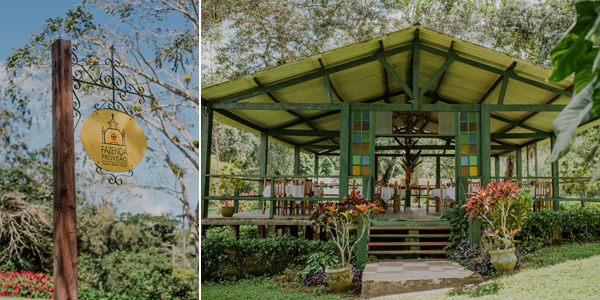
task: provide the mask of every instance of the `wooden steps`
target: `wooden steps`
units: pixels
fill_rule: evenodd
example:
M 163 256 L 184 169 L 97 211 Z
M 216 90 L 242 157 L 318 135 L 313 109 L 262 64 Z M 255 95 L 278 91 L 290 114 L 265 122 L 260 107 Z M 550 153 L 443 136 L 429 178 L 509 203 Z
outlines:
M 441 221 L 432 222 L 428 221 L 413 221 L 404 222 L 395 222 L 388 225 L 380 222 L 369 228 L 368 233 L 367 254 L 376 256 L 378 260 L 400 259 L 430 257 L 440 258 L 444 256 L 443 248 L 452 243 L 448 240 L 451 227 L 447 222 Z

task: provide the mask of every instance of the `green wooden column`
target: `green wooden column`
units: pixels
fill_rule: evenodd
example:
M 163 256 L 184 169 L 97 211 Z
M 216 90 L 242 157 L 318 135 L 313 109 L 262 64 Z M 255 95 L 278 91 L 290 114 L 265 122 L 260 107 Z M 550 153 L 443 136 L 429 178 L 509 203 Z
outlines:
M 367 236 L 368 232 L 368 228 L 367 231 L 358 242 L 356 248 L 357 246 L 357 255 L 356 259 L 357 265 L 359 267 L 363 265 L 367 259 L 367 244 L 368 238 Z M 360 227 L 359 230 L 365 227 L 366 225 L 367 229 L 370 225 L 371 224 L 366 224 L 361 220 L 359 220 Z M 360 237 L 360 232 L 359 235 Z
M 439 187 L 441 187 L 441 156 L 437 155 L 439 156 L 436 156 L 436 185 Z
M 299 175 L 300 159 L 300 146 L 298 145 L 296 145 L 294 149 L 294 156 L 293 169 L 294 175 L 298 176 Z
M 262 131 L 260 138 L 260 143 L 259 148 L 260 146 L 259 169 L 259 176 L 265 176 L 267 173 L 268 146 L 268 133 Z M 260 196 L 264 190 L 264 177 L 262 177 L 259 182 L 259 190 L 258 192 Z M 259 201 L 259 208 L 262 209 L 263 203 L 262 201 Z
M 313 175 L 316 177 L 320 176 L 319 175 L 319 156 L 318 154 L 314 154 L 314 158 Z
M 201 171 L 201 218 L 206 218 L 208 215 L 208 210 L 209 200 L 205 199 L 209 194 L 210 178 L 205 176 L 210 173 L 210 162 L 212 138 L 213 114 L 210 103 L 207 104 L 208 107 L 206 113 L 204 110 L 201 113 L 202 136 L 201 163 L 202 166 Z
M 462 175 L 461 177 L 460 152 L 460 142 L 459 144 L 460 138 L 460 115 L 459 117 L 460 112 L 454 112 L 454 122 L 455 130 L 454 128 L 455 136 L 455 197 L 457 205 L 462 205 L 461 198 L 462 200 L 461 191 L 461 181 Z
M 350 142 L 350 106 L 348 102 L 338 103 L 341 107 L 340 112 L 340 146 L 339 169 L 340 178 L 339 181 L 339 202 L 343 201 L 343 197 L 346 195 L 348 188 L 349 163 L 350 158 L 349 154 Z
M 496 155 L 495 158 L 495 171 L 496 181 L 501 181 L 499 180 L 500 174 L 500 159 L 501 159 L 499 155 Z
M 491 143 L 490 120 L 490 104 L 482 104 L 481 109 L 481 129 L 480 127 L 481 141 L 480 145 L 481 147 L 481 170 L 482 182 L 481 186 L 486 187 L 491 181 Z
M 517 147 L 516 150 L 516 170 L 517 180 L 520 181 L 522 180 L 522 149 L 521 147 Z
M 558 170 L 559 163 L 559 159 L 551 164 L 552 180 L 552 197 L 555 198 L 559 198 L 559 184 L 558 180 L 559 174 Z M 554 145 L 556 141 L 556 135 L 552 132 L 551 139 L 551 151 L 554 147 Z M 559 201 L 554 201 L 553 204 L 553 210 L 557 211 L 558 209 L 559 211 Z
M 538 178 L 537 180 L 538 174 L 538 152 L 537 143 L 535 143 L 534 146 L 534 160 L 535 158 L 534 167 L 535 168 L 534 172 L 536 179 L 537 182 Z

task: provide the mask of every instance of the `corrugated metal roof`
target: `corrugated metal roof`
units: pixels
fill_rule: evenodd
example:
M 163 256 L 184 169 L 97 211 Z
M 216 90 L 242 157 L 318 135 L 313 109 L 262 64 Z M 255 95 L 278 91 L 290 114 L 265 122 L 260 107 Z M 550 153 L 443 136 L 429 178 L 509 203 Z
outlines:
M 572 76 L 559 83 L 545 82 L 551 70 L 478 45 L 473 44 L 418 25 L 367 41 L 328 51 L 302 60 L 289 63 L 226 82 L 201 89 L 201 97 L 207 101 L 216 101 L 254 90 L 259 87 L 255 79 L 263 86 L 269 86 L 363 58 L 382 50 L 388 50 L 413 44 L 417 30 L 419 41 L 422 46 L 419 51 L 419 85 L 421 89 L 446 61 L 447 57 L 443 55 L 451 49 L 460 57 L 503 71 L 516 62 L 513 72 L 518 76 L 563 90 L 567 89 L 573 85 Z M 388 99 L 393 103 L 408 103 L 407 95 L 393 95 L 404 90 L 391 76 L 387 76 L 387 92 L 385 79 L 387 71 L 378 60 L 370 62 L 330 74 L 329 79 L 338 97 L 332 92 L 333 103 L 342 101 L 352 103 L 363 102 L 384 96 L 389 91 L 393 96 Z M 437 95 L 443 99 L 439 103 L 477 104 L 501 76 L 497 73 L 457 60 L 448 67 L 440 84 L 440 78 L 427 90 L 429 96 L 437 90 Z M 264 94 L 241 100 L 243 102 L 274 103 L 273 98 L 280 103 L 326 103 L 324 79 L 318 78 L 299 83 Z M 571 99 L 565 96 L 558 97 L 554 92 L 511 78 L 508 83 L 504 104 L 545 104 L 552 100 L 554 104 L 566 104 Z M 290 112 L 271 110 L 230 110 L 229 112 L 264 129 L 271 129 L 298 120 L 328 112 L 311 110 Z M 492 112 L 499 116 L 528 125 L 547 132 L 552 131 L 552 122 L 559 112 L 503 112 Z M 407 51 L 384 58 L 411 88 L 412 47 Z M 326 117 L 289 128 L 307 130 L 314 128 L 321 130 L 339 130 L 339 114 Z M 492 133 L 508 133 L 531 132 L 517 127 L 507 131 L 512 125 L 492 118 L 491 123 Z M 259 132 L 216 111 L 215 118 L 234 126 L 255 133 Z M 284 144 L 301 144 L 322 139 L 322 137 L 308 137 L 288 136 Z M 499 83 L 484 103 L 497 104 L 500 92 Z M 529 142 L 533 139 L 510 139 L 503 142 L 520 145 Z M 431 98 L 425 96 L 420 99 L 420 103 L 433 103 Z M 600 122 L 596 121 L 586 125 L 586 129 Z M 332 144 L 328 141 L 318 144 Z M 376 102 L 383 103 L 382 99 Z

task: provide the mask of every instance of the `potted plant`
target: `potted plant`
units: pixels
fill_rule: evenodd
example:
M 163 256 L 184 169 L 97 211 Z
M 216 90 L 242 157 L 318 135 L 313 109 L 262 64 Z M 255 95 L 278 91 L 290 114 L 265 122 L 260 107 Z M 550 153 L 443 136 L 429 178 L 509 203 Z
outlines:
M 244 183 L 242 179 L 237 177 L 229 176 L 220 178 L 216 186 L 217 188 L 217 194 L 219 194 L 228 197 L 237 196 Z M 232 200 L 218 200 L 216 204 L 219 211 L 223 217 L 232 217 L 235 212 L 234 201 Z M 230 167 L 226 165 L 222 168 L 220 173 L 223 174 L 238 175 L 235 171 L 234 167 Z
M 343 202 L 322 202 L 317 205 L 316 210 L 311 218 L 313 225 L 324 226 L 331 236 L 339 251 L 340 263 L 327 267 L 325 270 L 329 287 L 336 293 L 341 293 L 348 290 L 352 282 L 353 275 L 351 261 L 353 251 L 360 239 L 364 236 L 373 216 L 384 210 L 372 201 L 366 201 L 358 192 L 354 191 L 345 197 Z M 352 226 L 357 226 L 357 238 L 354 242 L 350 240 L 350 230 Z
M 517 261 L 514 244 L 514 236 L 520 231 L 527 213 L 532 206 L 533 200 L 530 194 L 525 192 L 517 193 L 517 186 L 508 181 L 500 182 L 500 183 L 493 181 L 485 189 L 478 187 L 478 192 L 469 193 L 469 197 L 466 204 L 462 207 L 466 207 L 467 215 L 470 220 L 478 218 L 482 220 L 486 226 L 483 231 L 484 235 L 482 238 L 484 249 L 490 256 L 492 264 L 496 270 L 507 273 L 512 271 Z

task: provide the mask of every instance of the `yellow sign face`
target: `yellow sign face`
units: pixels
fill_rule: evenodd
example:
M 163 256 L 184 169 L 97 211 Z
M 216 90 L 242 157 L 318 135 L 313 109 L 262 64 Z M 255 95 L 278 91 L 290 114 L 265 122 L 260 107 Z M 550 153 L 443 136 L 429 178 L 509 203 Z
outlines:
M 147 143 L 146 138 L 141 128 L 133 118 L 125 113 L 116 110 L 108 109 L 102 109 L 94 112 L 84 121 L 80 135 L 81 140 L 84 148 L 89 157 L 100 167 L 107 170 L 117 172 L 125 172 L 131 170 L 142 160 L 147 148 Z

